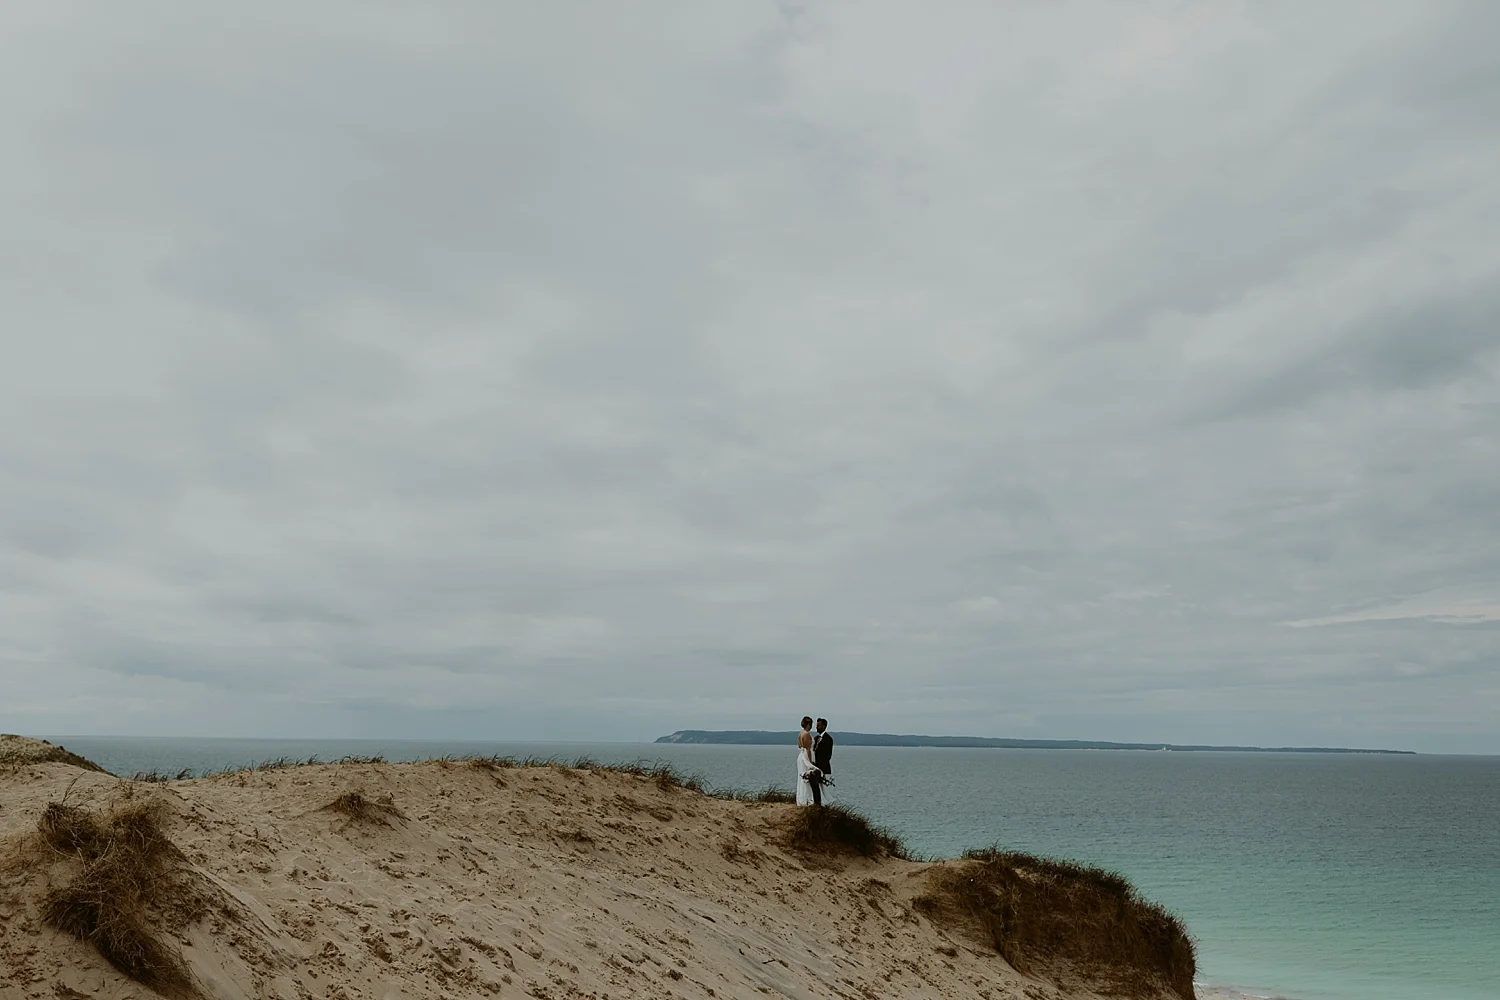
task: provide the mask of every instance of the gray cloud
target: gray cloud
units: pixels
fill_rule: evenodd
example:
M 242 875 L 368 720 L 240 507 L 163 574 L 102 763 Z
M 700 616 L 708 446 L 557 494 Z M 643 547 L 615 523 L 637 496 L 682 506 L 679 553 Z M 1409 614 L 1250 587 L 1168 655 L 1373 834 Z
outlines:
M 894 4 L 510 8 L 453 2 L 413 11 L 356 4 L 84 7 L 20 2 L 0 13 L 1 109 L 12 124 L 0 157 L 0 609 L 0 728 L 23 731 L 645 737 L 687 726 L 775 726 L 814 706 L 844 727 L 1067 737 L 1364 744 L 1500 753 L 1500 645 L 1492 617 L 1447 611 L 1500 606 L 1500 250 L 1492 237 L 1500 210 L 1500 78 L 1486 43 L 1500 28 L 1492 4 L 1331 4 L 1309 9 L 1092 5 L 959 11 Z

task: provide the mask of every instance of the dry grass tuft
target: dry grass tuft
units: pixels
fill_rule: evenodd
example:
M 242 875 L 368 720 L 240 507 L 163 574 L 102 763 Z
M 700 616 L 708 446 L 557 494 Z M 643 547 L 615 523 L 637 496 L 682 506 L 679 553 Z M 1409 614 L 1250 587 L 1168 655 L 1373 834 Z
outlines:
M 782 804 L 791 804 L 796 802 L 794 793 L 782 786 L 772 784 L 756 792 L 742 789 L 716 789 L 710 793 L 712 797 L 724 800 L 759 803 Z
M 602 764 L 589 758 L 579 758 L 566 766 L 604 772 L 624 774 L 652 779 L 661 791 L 686 790 L 702 794 L 711 794 L 701 775 L 679 771 L 671 762 L 662 760 L 639 760 Z M 531 765 L 529 759 L 524 764 Z M 551 762 L 552 766 L 557 766 L 556 762 Z
M 1041 972 L 1085 975 L 1093 988 L 1125 996 L 1156 996 L 1164 986 L 1186 1000 L 1193 1000 L 1194 947 L 1182 923 L 1162 907 L 1141 898 L 1133 886 L 1119 873 L 992 848 L 967 852 L 961 861 L 935 868 L 930 876 L 930 891 L 916 901 L 917 908 L 936 921 L 965 925 L 993 946 L 1016 969 L 1026 975 Z
M 130 803 L 102 813 L 54 802 L 47 806 L 30 841 L 17 856 L 24 868 L 46 870 L 61 862 L 72 870 L 67 881 L 50 885 L 41 898 L 41 916 L 49 926 L 89 943 L 119 972 L 165 996 L 182 1000 L 201 996 L 181 955 L 163 940 L 162 924 L 181 926 L 202 913 L 203 903 L 199 888 L 190 880 L 183 856 L 162 830 L 164 808 L 159 801 Z
M 764 852 L 755 848 L 744 848 L 737 837 L 730 836 L 721 841 L 720 852 L 722 857 L 731 862 L 741 864 L 747 864 L 759 869 L 763 862 L 768 862 L 771 858 Z
M 346 817 L 346 827 L 353 824 L 391 825 L 391 818 L 406 819 L 405 815 L 394 803 L 393 796 L 387 795 L 374 799 L 368 798 L 360 791 L 345 793 L 321 808 L 321 811 L 330 811 Z
M 473 768 L 490 771 L 513 769 L 518 765 L 514 758 L 496 755 L 484 756 L 474 755 L 463 758 L 464 763 Z
M 652 776 L 658 788 L 664 791 L 684 790 L 700 793 L 704 793 L 706 789 L 701 776 L 679 773 L 671 764 L 662 764 L 655 769 Z
M 902 841 L 894 834 L 873 824 L 863 815 L 840 805 L 824 805 L 798 809 L 793 812 L 786 826 L 784 836 L 787 847 L 802 852 L 828 855 L 856 854 L 869 858 L 885 856 L 909 860 L 910 855 Z
M 187 780 L 193 777 L 193 770 L 185 767 L 174 774 L 168 774 L 156 769 L 134 773 L 129 780 L 138 783 L 163 783 Z

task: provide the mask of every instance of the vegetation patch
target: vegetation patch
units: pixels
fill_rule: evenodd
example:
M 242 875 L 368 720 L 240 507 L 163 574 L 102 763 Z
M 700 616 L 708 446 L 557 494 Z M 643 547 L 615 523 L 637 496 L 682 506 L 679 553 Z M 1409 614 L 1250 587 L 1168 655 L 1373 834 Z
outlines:
M 387 795 L 372 799 L 358 791 L 345 793 L 321 808 L 321 811 L 333 812 L 346 818 L 346 826 L 358 824 L 390 826 L 392 818 L 405 819 L 405 815 L 395 804 L 392 796 Z
M 762 789 L 753 791 L 740 789 L 716 789 L 710 793 L 713 797 L 726 800 L 758 803 L 781 804 L 794 804 L 796 800 L 795 795 L 792 791 L 782 786 L 772 784 Z
M 91 944 L 109 964 L 129 978 L 165 996 L 179 1000 L 201 996 L 179 951 L 165 941 L 164 930 L 179 928 L 201 915 L 207 903 L 201 887 L 193 880 L 184 857 L 163 831 L 164 806 L 158 801 L 128 803 L 100 813 L 56 802 L 47 805 L 34 833 L 23 842 L 12 864 L 43 876 L 46 887 L 40 901 L 41 918 L 51 927 Z
M 184 768 L 172 775 L 156 769 L 134 773 L 129 780 L 139 783 L 164 783 L 172 781 L 180 781 L 190 779 L 193 775 L 191 768 Z
M 959 862 L 935 867 L 929 875 L 929 891 L 915 901 L 918 909 L 934 921 L 965 928 L 998 951 L 1016 970 L 1026 975 L 1046 973 L 1054 977 L 1080 976 L 1094 989 L 1124 996 L 1155 996 L 1165 987 L 1185 1000 L 1193 1000 L 1194 946 L 1181 921 L 1162 907 L 1144 899 L 1124 877 L 1114 872 L 992 848 L 967 852 Z
M 869 858 L 885 856 L 908 860 L 912 857 L 898 836 L 876 825 L 859 813 L 839 805 L 825 805 L 797 809 L 791 814 L 784 831 L 785 844 L 790 848 L 803 853 L 830 855 L 855 854 Z
M 744 848 L 736 837 L 730 836 L 721 841 L 720 848 L 721 855 L 728 861 L 739 864 L 748 864 L 758 869 L 765 862 L 770 860 L 768 855 L 764 852 L 754 848 Z
M 491 771 L 514 769 L 517 765 L 515 758 L 495 755 L 482 756 L 475 755 L 462 758 L 463 762 L 472 768 Z

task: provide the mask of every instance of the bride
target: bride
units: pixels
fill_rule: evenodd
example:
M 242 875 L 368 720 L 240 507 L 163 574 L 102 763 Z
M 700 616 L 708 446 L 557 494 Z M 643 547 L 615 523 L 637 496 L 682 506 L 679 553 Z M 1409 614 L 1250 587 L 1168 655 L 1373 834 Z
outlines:
M 804 717 L 801 721 L 801 730 L 797 738 L 796 802 L 797 806 L 806 806 L 814 804 L 816 800 L 814 788 L 807 775 L 816 770 L 812 757 L 812 741 L 811 730 L 814 720 L 810 717 Z

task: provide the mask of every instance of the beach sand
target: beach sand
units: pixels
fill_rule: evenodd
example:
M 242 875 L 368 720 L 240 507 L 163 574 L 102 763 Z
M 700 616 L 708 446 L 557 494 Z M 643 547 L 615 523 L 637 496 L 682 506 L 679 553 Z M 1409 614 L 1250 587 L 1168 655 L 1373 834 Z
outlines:
M 53 801 L 97 811 L 159 801 L 165 829 L 207 902 L 169 934 L 206 997 L 352 1000 L 494 997 L 575 998 L 766 998 L 872 1000 L 895 997 L 1093 1000 L 1081 981 L 1023 977 L 978 936 L 936 925 L 914 907 L 933 865 L 890 858 L 810 857 L 784 847 L 782 832 L 795 806 L 720 800 L 641 775 L 562 767 L 493 768 L 458 762 L 310 765 L 160 783 L 131 782 L 58 761 L 32 763 L 15 753 L 0 768 L 0 836 L 13 859 Z M 91 946 L 43 924 L 39 900 L 69 869 L 33 863 L 0 873 L 0 995 L 9 1000 L 156 996 L 109 966 Z M 364 822 L 324 808 L 348 792 L 375 810 Z

